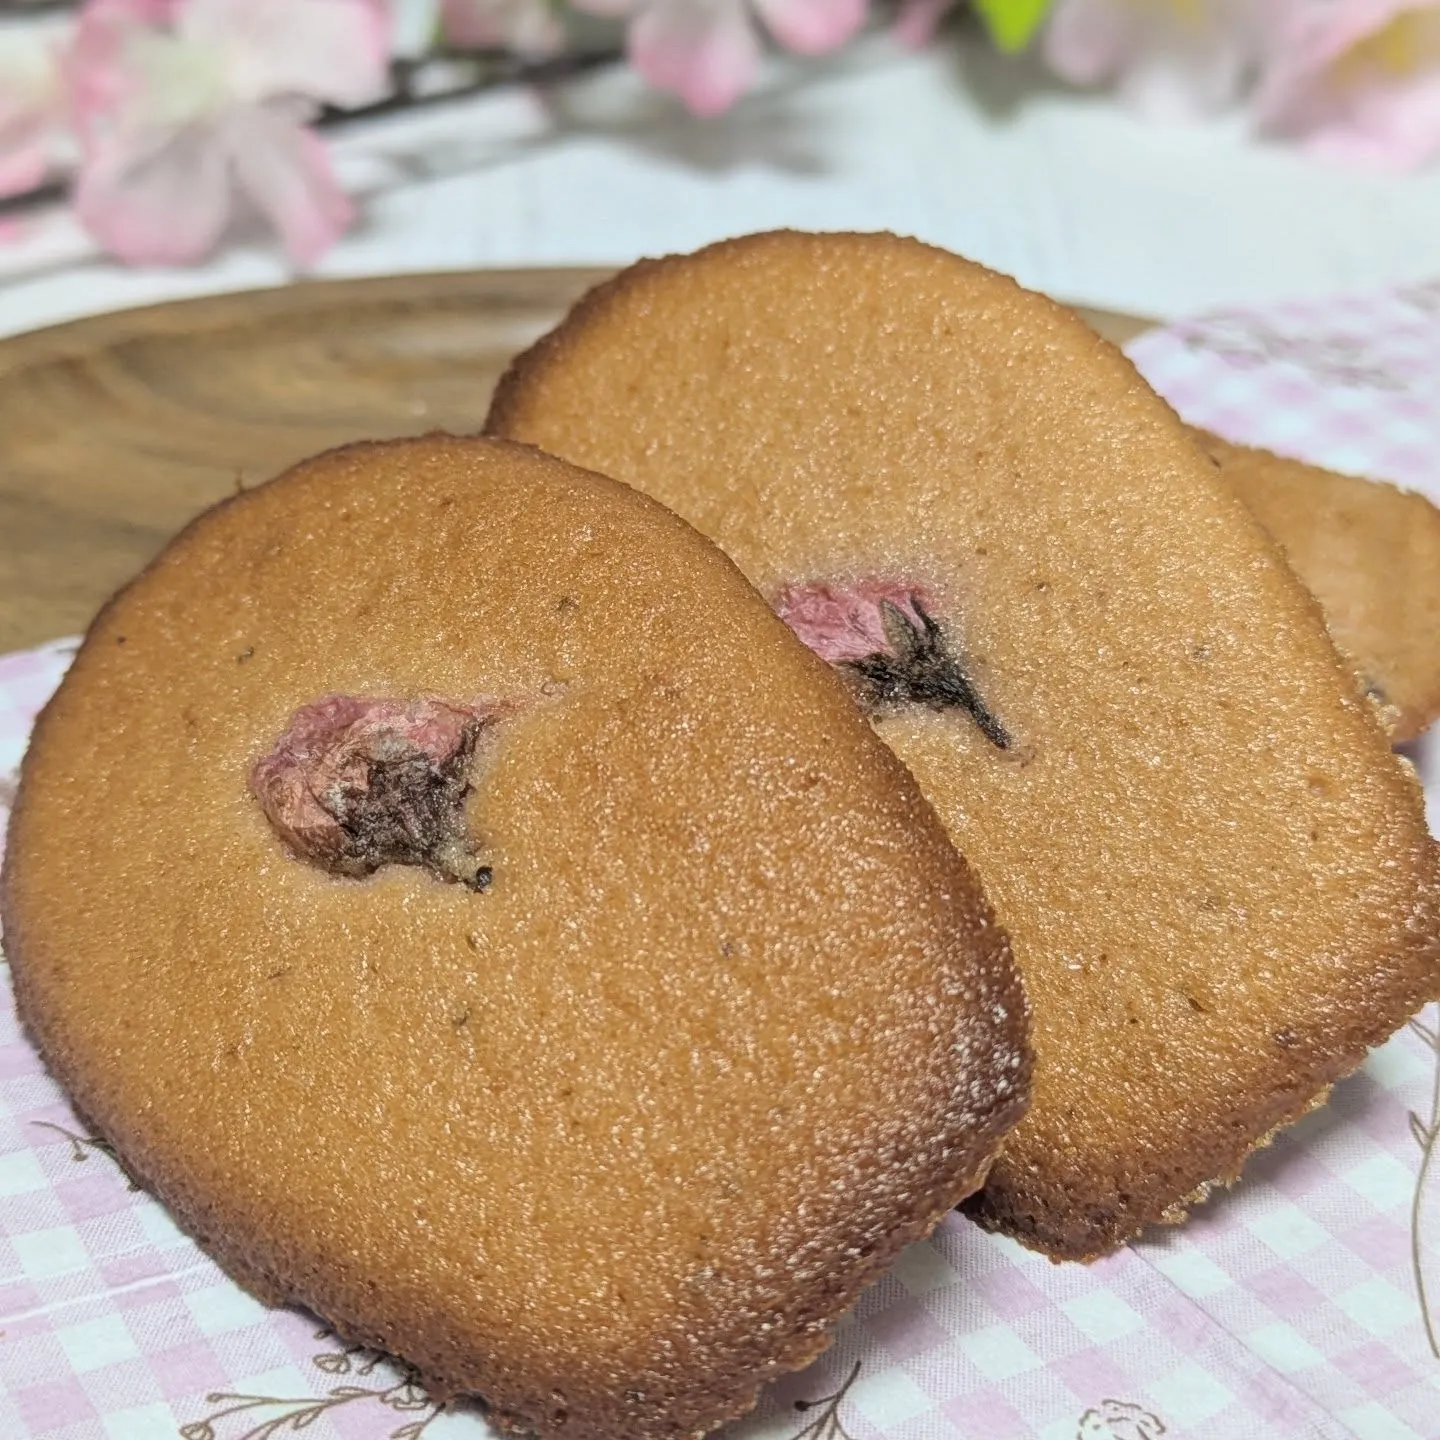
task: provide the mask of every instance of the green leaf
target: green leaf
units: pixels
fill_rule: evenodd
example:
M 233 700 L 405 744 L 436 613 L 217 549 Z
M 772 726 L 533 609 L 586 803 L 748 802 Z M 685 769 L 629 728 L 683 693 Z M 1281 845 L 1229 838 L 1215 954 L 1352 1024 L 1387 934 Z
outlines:
M 997 48 L 1006 54 L 1015 54 L 1025 49 L 1031 41 L 1050 8 L 1051 0 L 973 0 L 973 6 Z

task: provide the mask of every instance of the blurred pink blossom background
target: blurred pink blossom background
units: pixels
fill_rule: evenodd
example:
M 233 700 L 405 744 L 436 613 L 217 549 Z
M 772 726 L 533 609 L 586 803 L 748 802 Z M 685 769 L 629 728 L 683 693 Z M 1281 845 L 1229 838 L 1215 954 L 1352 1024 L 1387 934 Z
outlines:
M 575 0 L 568 10 L 557 0 L 84 0 L 59 33 L 14 23 L 0 26 L 0 197 L 25 194 L 50 181 L 66 186 L 77 217 L 99 243 L 120 260 L 137 265 L 188 264 L 212 251 L 238 212 L 263 218 L 300 269 L 313 263 L 353 221 L 354 207 L 337 182 L 317 120 L 391 100 L 404 64 L 399 31 L 419 29 L 422 52 L 506 52 L 530 63 L 565 54 L 576 14 L 604 17 L 623 29 L 629 60 L 643 79 L 702 117 L 724 112 L 754 85 L 767 47 L 809 57 L 842 47 L 868 25 L 891 27 L 902 45 L 931 44 L 950 11 L 969 8 L 998 47 L 993 64 L 1037 63 L 1071 86 L 1109 89 L 1147 117 L 1179 122 L 1236 108 L 1259 136 L 1294 145 L 1321 160 L 1394 170 L 1415 169 L 1440 153 L 1440 4 L 1396 0 L 970 0 L 904 0 L 878 14 L 863 0 Z M 0 215 L 0 240 L 13 222 Z
M 85 7 L 64 63 L 82 155 L 74 192 L 75 211 L 91 233 L 119 258 L 133 264 L 181 264 L 209 252 L 224 231 L 237 200 L 248 202 L 271 223 L 297 266 L 314 261 L 350 223 L 353 208 L 334 179 L 325 146 L 309 126 L 322 102 L 349 108 L 376 101 L 387 91 L 388 19 L 380 0 L 96 0 Z

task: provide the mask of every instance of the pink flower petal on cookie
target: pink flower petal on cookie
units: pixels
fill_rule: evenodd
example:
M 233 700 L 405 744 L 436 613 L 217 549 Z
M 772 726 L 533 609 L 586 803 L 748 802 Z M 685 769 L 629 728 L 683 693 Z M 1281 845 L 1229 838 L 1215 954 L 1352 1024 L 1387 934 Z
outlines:
M 774 600 L 775 613 L 816 655 L 832 664 L 864 659 L 874 655 L 893 653 L 894 647 L 886 630 L 884 603 L 892 604 L 918 631 L 924 627 L 917 605 L 926 605 L 927 598 L 919 587 L 905 582 L 870 579 L 848 584 L 817 581 L 783 587 Z
M 300 853 L 306 849 L 306 836 L 335 829 L 336 821 L 326 798 L 347 788 L 363 788 L 368 770 L 376 759 L 412 754 L 440 767 L 451 759 L 464 742 L 466 727 L 480 717 L 480 712 L 425 698 L 409 701 L 332 694 L 300 708 L 273 747 L 254 767 L 249 784 L 278 832 Z
M 315 135 L 278 108 L 257 106 L 237 110 L 227 119 L 226 138 L 241 188 L 277 229 L 292 260 L 303 268 L 318 259 L 347 228 L 353 217 L 353 206 L 336 182 L 327 149 Z
M 754 0 L 754 7 L 777 42 L 786 49 L 802 54 L 820 54 L 840 46 L 852 37 L 864 22 L 866 11 L 866 0 Z
M 759 62 L 759 43 L 742 0 L 663 0 L 646 8 L 630 26 L 629 53 L 639 73 L 656 88 L 677 94 L 694 114 L 707 117 L 726 110 L 751 85 Z

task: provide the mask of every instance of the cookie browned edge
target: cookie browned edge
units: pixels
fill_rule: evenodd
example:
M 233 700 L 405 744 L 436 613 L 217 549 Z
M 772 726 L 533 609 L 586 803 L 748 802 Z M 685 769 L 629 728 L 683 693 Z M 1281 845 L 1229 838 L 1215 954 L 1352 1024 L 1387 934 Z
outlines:
M 1028 1192 L 996 1192 L 982 1188 L 961 1204 L 961 1210 L 984 1229 L 1008 1235 L 1053 1261 L 1089 1262 L 1110 1255 L 1154 1227 L 1183 1225 L 1192 1207 L 1205 1201 L 1215 1189 L 1229 1188 L 1241 1179 L 1243 1168 L 1255 1153 L 1268 1147 L 1279 1133 L 1327 1103 L 1333 1086 L 1358 1069 L 1372 1048 L 1391 1037 L 1398 1025 L 1386 1016 L 1355 1024 L 1347 1049 L 1325 1066 L 1312 1068 L 1292 1085 L 1257 1096 L 1254 1103 L 1234 1115 L 1236 1131 L 1257 1136 L 1237 1151 L 1235 1143 L 1212 1143 L 1202 1149 L 1212 1177 L 1175 1201 L 1175 1183 L 1132 1190 L 1122 1195 L 1106 1194 L 1094 1186 L 1091 1177 L 1071 1173 L 1063 1178 L 1076 1184 L 1032 1182 Z M 1411 947 L 1417 961 L 1413 987 L 1404 1003 L 1407 1016 L 1440 996 L 1440 984 L 1433 953 L 1422 943 Z M 1429 925 L 1432 935 L 1440 924 L 1440 847 L 1431 842 L 1432 877 L 1420 923 Z M 1069 1216 L 1069 1223 L 1056 1223 L 1056 1216 Z
M 786 227 L 718 240 L 692 251 L 642 258 L 585 291 L 553 327 L 512 358 L 497 383 L 480 433 L 492 438 L 512 440 L 508 433 L 528 373 L 553 352 L 566 349 L 571 329 L 594 318 L 615 296 L 623 294 L 654 273 L 729 251 L 744 252 L 791 239 L 853 239 L 918 246 L 983 269 L 987 267 L 927 242 L 891 231 L 807 231 Z M 1132 370 L 1134 365 L 1122 351 L 1092 329 L 1073 309 L 1037 291 L 1028 290 L 1006 273 L 990 269 L 989 273 L 1031 302 L 1037 299 L 1089 332 L 1097 348 L 1115 353 Z
M 1426 496 L 1387 481 L 1334 471 L 1297 458 L 1232 441 L 1199 427 L 1187 426 L 1192 437 L 1249 507 L 1243 477 L 1249 472 L 1249 485 L 1273 465 L 1281 470 L 1309 474 L 1330 485 L 1338 484 L 1358 497 L 1394 497 L 1384 503 L 1419 504 L 1432 531 L 1440 527 L 1440 514 Z M 1437 661 L 1428 685 L 1419 688 L 1419 697 L 1404 703 L 1395 699 L 1380 676 L 1362 677 L 1362 682 L 1375 681 L 1381 720 L 1393 743 L 1402 744 L 1418 738 L 1440 715 L 1440 636 L 1436 638 Z M 1368 656 L 1346 656 L 1363 670 Z M 1285 550 L 1285 535 L 1276 536 Z
M 1188 1182 L 1162 1184 L 1162 1173 L 1148 1189 L 1107 1194 L 1094 1175 L 1074 1171 L 1048 1183 L 1031 1178 L 1028 1188 L 1001 1193 L 984 1186 L 961 1205 L 963 1211 L 987 1230 L 1002 1232 L 1055 1260 L 1092 1260 L 1117 1250 L 1151 1226 L 1183 1223 L 1190 1207 L 1204 1199 L 1213 1187 L 1233 1185 L 1250 1155 L 1323 1102 L 1333 1084 L 1360 1066 L 1369 1050 L 1388 1038 L 1406 1017 L 1440 995 L 1440 845 L 1432 840 L 1427 848 L 1429 875 L 1421 877 L 1417 910 L 1408 929 L 1405 956 L 1392 970 L 1386 996 L 1371 1017 L 1356 1016 L 1341 1046 L 1322 1061 L 1315 1055 L 1292 1083 L 1256 1096 L 1252 1104 L 1225 1117 L 1201 1152 L 1210 1178 L 1197 1189 Z M 502 437 L 516 419 L 530 373 L 552 354 L 566 349 L 571 329 L 594 320 L 614 298 L 655 273 L 718 252 L 746 249 L 794 235 L 811 238 L 814 232 L 779 230 L 721 241 L 690 253 L 642 260 L 588 290 L 554 328 L 513 359 L 496 387 L 483 432 Z M 991 272 L 1029 300 L 1041 300 L 1068 323 L 1091 331 L 1097 348 L 1147 384 L 1125 352 L 1094 332 L 1070 307 L 1021 286 L 1010 277 Z M 1364 700 L 1363 685 L 1343 656 L 1336 652 L 1337 672 L 1358 699 Z M 1295 576 L 1277 540 L 1250 518 L 1285 573 Z M 1295 583 L 1322 629 L 1326 626 L 1320 603 L 1296 577 Z M 832 235 L 883 241 L 903 239 L 888 232 L 821 232 Z M 1190 429 L 1171 411 L 1174 428 L 1183 433 Z M 1069 1223 L 1055 1223 L 1058 1215 L 1069 1216 Z
M 190 1191 L 182 1177 L 167 1177 L 140 1148 L 97 1125 L 74 1095 L 78 1073 L 63 1045 L 54 1043 L 27 987 L 24 928 L 17 924 L 11 890 L 14 850 L 8 846 L 0 870 L 0 940 L 9 966 L 17 1014 L 50 1073 L 70 1097 L 73 1111 L 93 1136 L 108 1143 L 127 1178 L 166 1206 L 173 1219 L 237 1284 L 266 1306 L 300 1306 L 316 1316 L 343 1342 L 391 1354 L 414 1371 L 433 1399 L 444 1405 L 464 1397 L 479 1403 L 490 1425 L 518 1436 L 554 1433 L 558 1428 L 551 1397 L 533 1383 L 527 1388 L 519 1376 L 469 1373 L 449 1362 L 443 1335 L 426 1353 L 411 1343 L 401 1355 L 391 1336 L 336 1307 L 319 1304 L 286 1283 L 246 1241 L 213 1219 L 202 1196 Z M 1011 985 L 1018 1003 L 1009 1006 L 998 1042 L 1021 1060 L 1008 1099 L 994 1105 L 973 1130 L 965 1179 L 915 1194 L 909 1214 L 842 1284 L 825 1278 L 791 1304 L 786 1318 L 791 1338 L 758 1362 L 687 1393 L 691 1423 L 644 1431 L 667 1440 L 697 1440 L 754 1408 L 763 1387 L 782 1374 L 804 1368 L 831 1344 L 830 1329 L 907 1245 L 926 1237 L 960 1201 L 982 1185 L 1003 1139 L 1028 1108 L 1033 1052 L 1029 1043 L 1029 1012 L 1017 972 Z M 576 1440 L 635 1440 L 634 1416 L 621 1404 L 577 1391 L 571 1422 L 583 1416 L 592 1423 L 564 1425 L 564 1433 Z M 169 549 L 217 511 L 245 503 L 262 485 L 227 496 L 191 520 L 162 551 L 101 607 L 85 633 L 86 642 L 129 589 L 156 568 Z M 46 748 L 47 720 L 62 691 L 58 688 L 38 714 L 23 761 L 11 818 L 27 804 L 26 772 Z M 394 441 L 358 441 L 324 452 L 324 456 L 389 447 Z M 984 915 L 991 913 L 978 882 L 961 856 L 967 880 Z M 538 455 L 537 447 L 487 436 L 487 442 Z M 986 957 L 1013 965 L 1007 941 L 1000 941 L 1001 954 Z M 436 431 L 422 438 L 446 441 L 463 438 Z M 312 463 L 305 459 L 265 484 Z

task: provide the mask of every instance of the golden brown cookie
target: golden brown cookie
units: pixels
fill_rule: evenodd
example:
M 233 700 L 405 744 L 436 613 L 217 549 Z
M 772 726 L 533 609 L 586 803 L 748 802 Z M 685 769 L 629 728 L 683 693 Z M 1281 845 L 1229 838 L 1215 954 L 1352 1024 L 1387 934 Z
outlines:
M 859 1289 L 978 1183 L 1027 1092 L 1024 1003 L 1005 939 L 929 806 L 823 664 L 798 643 L 717 549 L 646 496 L 518 446 L 436 437 L 332 451 L 204 515 L 102 613 L 38 727 L 24 768 L 3 878 L 5 937 L 22 1012 L 57 1074 L 125 1161 L 237 1276 L 267 1299 L 303 1302 L 349 1337 L 411 1360 L 440 1392 L 480 1392 L 504 1426 L 589 1440 L 698 1436 L 750 1406 L 764 1380 L 809 1361 Z
M 1419 736 L 1440 713 L 1440 510 L 1423 496 L 1389 484 L 1336 473 L 1262 450 L 1234 444 L 1198 429 L 1193 432 L 1253 514 L 1278 542 L 1295 571 L 1321 603 L 1335 645 L 1354 662 L 1368 691 L 1377 702 L 1391 739 L 1402 742 Z
M 1156 1221 L 1177 1219 L 1204 1183 L 1232 1178 L 1257 1140 L 1294 1117 L 1440 986 L 1435 863 L 1414 775 L 1398 761 L 1327 636 L 1317 607 L 1181 425 L 1120 354 L 1062 308 L 960 258 L 898 237 L 777 233 L 635 267 L 585 297 L 559 327 L 516 361 L 497 393 L 487 427 L 598 468 L 654 494 L 719 542 L 798 632 L 838 668 L 939 811 L 1009 929 L 1033 1005 L 1037 1062 L 1034 1101 L 973 1205 L 978 1218 L 1060 1258 L 1099 1255 Z

